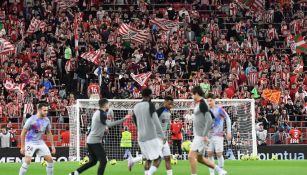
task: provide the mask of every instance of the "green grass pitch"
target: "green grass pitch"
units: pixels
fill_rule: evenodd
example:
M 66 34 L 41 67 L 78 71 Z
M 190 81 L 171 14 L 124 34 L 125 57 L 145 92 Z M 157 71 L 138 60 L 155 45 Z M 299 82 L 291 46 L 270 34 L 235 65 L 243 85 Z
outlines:
M 298 161 L 277 160 L 273 161 L 270 160 L 266 161 L 257 161 L 225 161 L 225 167 L 229 175 L 307 175 L 307 161 L 304 160 Z M 116 165 L 111 165 L 108 163 L 106 170 L 105 175 L 143 175 L 143 169 L 142 165 L 136 164 L 132 172 L 129 172 L 127 168 L 127 161 L 118 161 Z M 78 162 L 57 162 L 55 165 L 54 175 L 68 175 L 68 173 L 79 167 Z M 5 164 L 1 163 L 0 166 L 0 175 L 17 175 L 21 164 L 19 163 L 9 163 Z M 173 175 L 190 175 L 190 171 L 188 161 L 178 161 L 178 164 L 173 166 Z M 29 168 L 27 175 L 42 175 L 46 174 L 45 169 L 41 164 L 37 163 L 32 163 Z M 208 170 L 205 166 L 199 165 L 198 172 L 199 175 L 207 175 L 209 174 Z M 155 175 L 164 175 L 166 174 L 164 162 L 163 161 L 158 171 Z M 81 175 L 96 175 L 97 167 L 93 167 L 87 171 Z

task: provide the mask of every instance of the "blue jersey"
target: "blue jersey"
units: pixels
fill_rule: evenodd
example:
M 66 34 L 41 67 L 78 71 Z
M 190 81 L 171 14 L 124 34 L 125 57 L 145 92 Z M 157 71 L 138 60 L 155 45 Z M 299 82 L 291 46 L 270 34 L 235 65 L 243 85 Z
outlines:
M 26 122 L 24 126 L 24 130 L 25 129 L 28 131 L 26 137 L 26 143 L 39 144 L 45 143 L 44 142 L 42 138 L 42 135 L 45 134 L 46 131 L 50 131 L 51 127 L 50 121 L 47 117 L 41 118 L 37 117 L 37 115 L 32 115 Z
M 223 137 L 224 135 L 224 119 L 226 119 L 227 128 L 227 132 L 231 132 L 231 122 L 229 116 L 223 108 L 219 106 L 216 106 L 210 109 L 212 113 L 213 113 L 215 118 L 214 121 L 212 128 L 209 133 L 210 136 L 218 136 Z

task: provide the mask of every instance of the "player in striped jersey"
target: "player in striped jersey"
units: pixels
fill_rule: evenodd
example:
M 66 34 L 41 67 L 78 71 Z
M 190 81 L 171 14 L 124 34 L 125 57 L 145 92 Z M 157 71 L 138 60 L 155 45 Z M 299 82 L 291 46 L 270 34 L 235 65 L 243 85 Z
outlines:
M 226 136 L 227 140 L 231 140 L 231 121 L 229 116 L 224 109 L 220 106 L 215 105 L 215 98 L 213 94 L 209 94 L 208 97 L 208 104 L 212 113 L 214 116 L 214 123 L 212 128 L 209 133 L 209 137 L 210 141 L 208 150 L 208 156 L 210 160 L 214 161 L 214 153 L 216 154 L 218 161 L 218 165 L 222 170 L 224 167 L 223 149 L 224 141 L 224 120 L 226 120 L 227 129 L 227 133 Z M 210 168 L 209 169 L 210 175 L 214 175 L 214 170 Z
M 196 103 L 196 105 L 193 114 L 193 129 L 194 137 L 189 154 L 189 160 L 191 169 L 191 173 L 192 175 L 196 175 L 197 169 L 197 161 L 202 164 L 207 166 L 210 168 L 214 168 L 216 172 L 217 171 L 219 175 L 226 175 L 227 173 L 226 171 L 222 169 L 218 166 L 214 164 L 214 162 L 204 157 L 203 158 L 204 152 L 208 146 L 209 139 L 208 138 L 209 131 L 212 127 L 214 117 L 210 111 L 206 103 L 203 98 L 204 94 L 203 89 L 199 86 L 197 86 L 192 89 L 193 98 Z

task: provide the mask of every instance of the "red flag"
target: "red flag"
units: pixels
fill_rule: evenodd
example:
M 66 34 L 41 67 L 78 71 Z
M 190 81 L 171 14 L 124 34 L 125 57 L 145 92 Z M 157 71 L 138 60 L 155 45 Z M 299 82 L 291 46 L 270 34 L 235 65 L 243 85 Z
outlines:
M 8 55 L 14 53 L 15 53 L 15 46 L 8 41 L 2 38 L 0 38 L 0 55 Z
M 64 10 L 71 7 L 76 6 L 76 3 L 80 1 L 78 0 L 54 0 L 54 2 L 56 2 L 59 9 L 63 9 Z
M 4 85 L 4 86 L 8 91 L 19 90 L 23 95 L 24 91 L 25 90 L 23 90 L 26 85 L 25 83 L 17 84 L 11 81 L 6 81 Z
M 101 55 L 105 53 L 104 50 L 100 49 L 99 49 L 95 51 L 91 51 L 81 54 L 81 57 L 97 65 L 100 63 L 100 59 Z
M 133 80 L 135 80 L 140 86 L 144 86 L 147 82 L 152 73 L 150 72 L 146 72 L 148 73 L 143 73 L 136 75 L 135 75 L 132 73 L 130 74 Z
M 159 29 L 167 31 L 172 29 L 176 27 L 178 27 L 179 23 L 178 21 L 174 21 L 165 19 L 156 18 L 151 20 L 150 19 L 150 23 L 157 25 Z
M 43 21 L 35 19 L 37 18 L 32 18 L 31 22 L 27 31 L 28 34 L 32 34 L 40 29 L 43 31 L 41 32 L 45 32 L 47 27 L 47 24 Z
M 146 30 L 138 30 L 124 23 L 122 24 L 121 24 L 118 30 L 118 33 L 124 37 L 124 38 L 129 39 L 136 42 L 141 43 L 147 42 L 149 39 L 150 33 Z

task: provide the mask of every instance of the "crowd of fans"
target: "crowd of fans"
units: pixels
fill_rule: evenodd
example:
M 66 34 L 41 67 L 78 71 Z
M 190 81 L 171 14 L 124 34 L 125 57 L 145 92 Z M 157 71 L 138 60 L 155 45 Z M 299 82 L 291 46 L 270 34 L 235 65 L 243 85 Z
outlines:
M 226 0 L 216 1 L 193 1 L 186 3 L 167 1 L 151 1 L 137 0 L 133 1 L 91 0 L 72 1 L 69 5 L 49 0 L 0 0 L 0 30 L 5 29 L 5 34 L 1 36 L 16 46 L 16 53 L 0 57 L 0 115 L 1 123 L 14 122 L 20 122 L 26 114 L 35 112 L 34 105 L 39 101 L 48 101 L 51 105 L 52 115 L 67 116 L 66 106 L 74 104 L 76 98 L 87 98 L 87 88 L 90 82 L 95 83 L 99 82 L 101 97 L 124 99 L 131 98 L 140 98 L 140 85 L 131 78 L 131 73 L 136 75 L 142 73 L 153 72 L 146 85 L 153 89 L 155 98 L 160 98 L 166 95 L 171 95 L 175 98 L 182 99 L 191 98 L 190 91 L 192 86 L 200 84 L 207 93 L 211 92 L 219 98 L 256 98 L 256 107 L 257 123 L 261 122 L 264 129 L 272 128 L 290 131 L 291 126 L 290 121 L 307 121 L 307 79 L 306 66 L 302 72 L 294 72 L 300 61 L 306 62 L 306 52 L 297 54 L 292 46 L 295 36 L 303 36 L 306 42 L 307 22 L 306 16 L 307 8 L 306 3 L 300 3 L 296 0 L 279 2 L 271 0 L 265 2 L 264 10 L 254 11 L 242 6 L 235 2 Z M 146 43 L 139 43 L 123 39 L 117 31 L 121 22 L 139 29 L 149 29 L 151 36 Z M 164 31 L 153 25 L 148 21 L 156 17 L 179 21 L 179 27 L 168 32 Z M 103 48 L 107 52 L 101 56 L 98 66 L 80 57 L 82 53 Z M 276 105 L 261 97 L 262 91 L 267 88 L 281 90 L 280 104 Z M 83 13 L 82 23 L 78 26 L 79 39 L 78 54 L 75 49 L 73 17 L 79 12 Z M 33 18 L 46 22 L 46 30 L 39 30 L 32 34 L 26 32 Z M 18 90 L 12 91 L 7 90 L 3 85 L 9 80 L 17 84 L 26 83 L 23 92 Z

